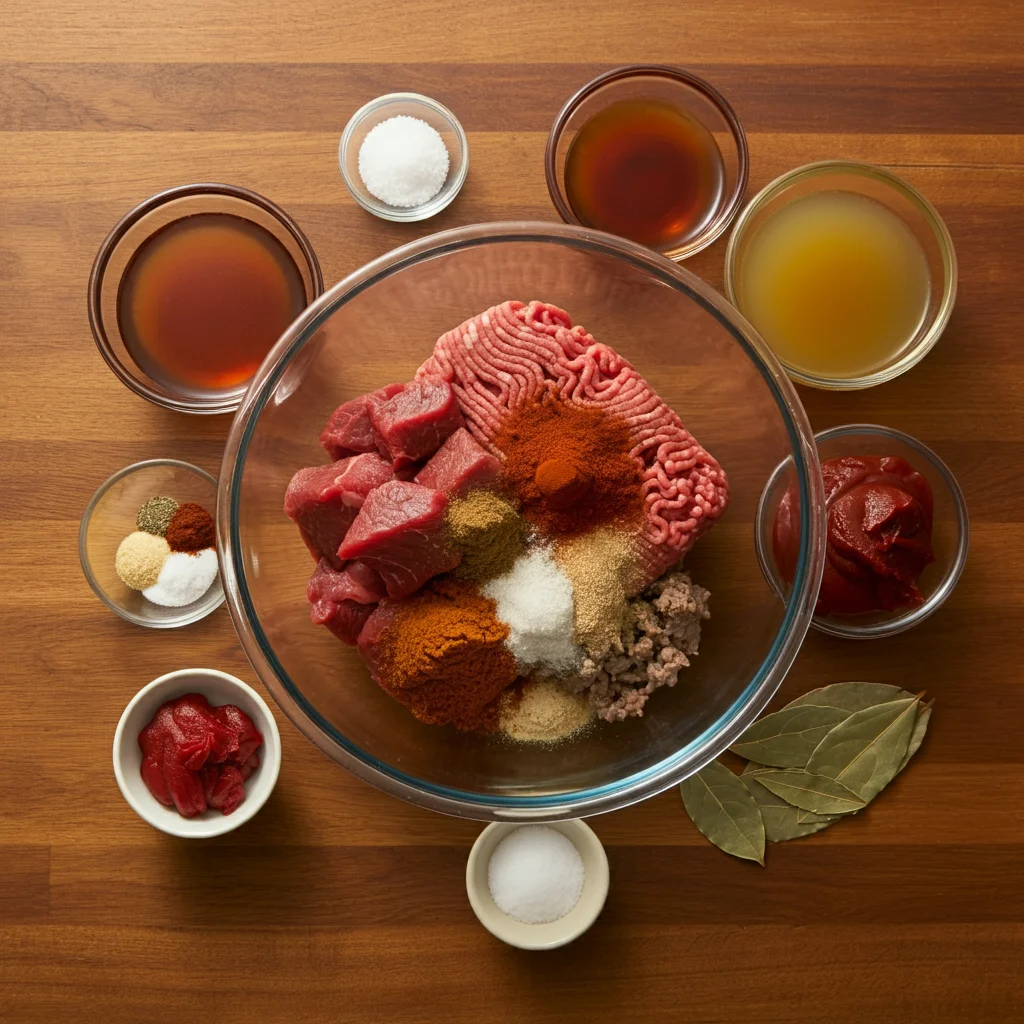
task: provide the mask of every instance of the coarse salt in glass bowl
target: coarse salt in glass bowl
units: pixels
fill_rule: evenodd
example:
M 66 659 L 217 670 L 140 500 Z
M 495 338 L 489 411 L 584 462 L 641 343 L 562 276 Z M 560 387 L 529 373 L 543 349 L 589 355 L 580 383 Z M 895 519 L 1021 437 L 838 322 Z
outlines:
M 462 126 L 450 110 L 431 98 L 415 93 L 399 92 L 378 97 L 357 110 L 346 125 L 339 144 L 338 156 L 341 175 L 348 190 L 359 205 L 369 212 L 383 219 L 398 222 L 415 222 L 431 217 L 445 209 L 456 197 L 467 177 L 469 162 L 468 143 Z M 359 172 L 359 154 L 363 141 L 372 129 L 383 122 L 397 116 L 408 116 L 424 121 L 438 132 L 448 152 L 449 162 L 447 175 L 441 188 L 435 195 L 419 205 L 408 207 L 392 206 L 381 201 L 368 190 Z
M 472 226 L 439 233 L 395 250 L 346 277 L 299 318 L 264 362 L 235 419 L 224 453 L 218 503 L 218 540 L 229 608 L 245 650 L 261 679 L 300 731 L 351 772 L 392 794 L 431 809 L 484 820 L 559 820 L 617 809 L 666 789 L 720 754 L 759 715 L 792 664 L 809 625 L 824 558 L 824 500 L 812 433 L 796 393 L 775 357 L 729 304 L 698 278 L 651 250 L 603 233 L 569 225 L 513 222 Z M 357 651 L 311 623 L 305 589 L 314 564 L 282 507 L 285 490 L 296 469 L 327 461 L 317 439 L 330 413 L 341 403 L 393 381 L 409 381 L 440 335 L 474 315 L 509 298 L 552 302 L 633 363 L 730 475 L 730 504 L 724 516 L 689 553 L 684 567 L 711 592 L 711 615 L 702 634 L 700 653 L 677 685 L 654 694 L 641 717 L 590 729 L 579 738 L 542 749 L 421 723 L 373 682 Z M 760 491 L 776 466 L 792 455 L 801 496 L 801 538 L 795 587 L 783 603 L 761 575 L 753 544 Z

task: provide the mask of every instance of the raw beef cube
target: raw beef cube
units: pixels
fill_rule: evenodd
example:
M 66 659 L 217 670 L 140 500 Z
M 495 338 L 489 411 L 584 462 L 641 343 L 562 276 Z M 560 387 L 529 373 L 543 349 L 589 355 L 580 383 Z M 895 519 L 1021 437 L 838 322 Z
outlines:
M 386 591 L 384 583 L 376 569 L 361 560 L 350 561 L 340 571 L 334 569 L 326 559 L 321 559 L 307 586 L 307 596 L 311 606 L 310 616 L 313 623 L 326 625 L 339 639 L 350 645 L 355 644 L 362 626 Z
M 464 427 L 460 427 L 443 444 L 415 478 L 415 482 L 451 495 L 461 495 L 473 487 L 486 486 L 498 477 L 501 467 L 499 460 L 485 450 Z
M 377 454 L 366 453 L 322 466 L 299 470 L 293 477 L 286 492 L 284 507 L 286 514 L 298 524 L 308 547 L 315 557 L 325 557 L 338 569 L 341 565 L 337 551 L 366 496 L 375 487 L 394 478 L 394 472 L 391 466 Z
M 359 558 L 377 570 L 383 578 L 389 597 L 400 598 L 412 594 L 431 577 L 454 568 L 460 561 L 460 554 L 447 544 L 444 529 L 444 517 L 447 500 L 443 493 L 414 483 L 395 480 L 384 484 L 369 494 L 338 552 L 340 558 Z
M 311 606 L 310 613 L 311 621 L 317 625 L 323 624 L 337 637 L 348 645 L 355 645 L 362 628 L 376 606 L 372 604 L 363 604 L 349 600 L 337 602 L 331 601 L 319 602 Z
M 307 586 L 307 598 L 312 605 L 320 601 L 341 601 L 350 600 L 362 604 L 375 604 L 386 595 L 385 584 L 376 569 L 362 560 L 354 560 L 346 563 L 341 570 L 334 569 L 326 559 L 321 559 Z
M 378 664 L 378 640 L 381 632 L 395 621 L 397 602 L 385 599 L 377 607 L 364 625 L 358 637 L 358 648 L 374 680 L 379 684 L 384 675 Z
M 378 451 L 378 440 L 373 428 L 370 417 L 371 408 L 399 394 L 407 386 L 403 384 L 391 384 L 372 393 L 361 396 L 338 407 L 331 416 L 320 437 L 320 442 L 334 460 L 360 453 L 374 452 Z
M 444 381 L 425 379 L 406 386 L 403 392 L 370 409 L 370 418 L 380 444 L 381 454 L 390 459 L 397 470 L 436 452 L 443 442 L 463 424 L 463 417 L 451 385 Z

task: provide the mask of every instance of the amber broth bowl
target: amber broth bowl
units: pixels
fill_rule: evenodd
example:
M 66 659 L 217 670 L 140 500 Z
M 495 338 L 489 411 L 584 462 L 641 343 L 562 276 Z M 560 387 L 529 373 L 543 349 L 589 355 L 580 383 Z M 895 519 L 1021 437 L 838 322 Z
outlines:
M 790 377 L 801 384 L 825 390 L 858 390 L 889 381 L 913 367 L 932 350 L 947 326 L 955 302 L 957 287 L 957 261 L 951 237 L 940 215 L 924 196 L 902 179 L 883 168 L 849 161 L 824 161 L 797 168 L 782 175 L 763 188 L 743 210 L 730 237 L 725 260 L 725 291 L 730 301 L 739 306 L 739 281 L 747 251 L 758 229 L 776 212 L 788 203 L 802 196 L 822 191 L 852 192 L 879 203 L 904 222 L 921 246 L 927 263 L 930 285 L 928 306 L 912 339 L 884 366 L 860 377 L 834 378 L 813 375 L 785 364 Z
M 88 288 L 88 311 L 90 324 L 98 349 L 110 368 L 127 387 L 153 403 L 176 411 L 203 414 L 231 413 L 237 408 L 249 382 L 223 390 L 187 390 L 174 388 L 150 376 L 133 360 L 120 330 L 117 312 L 119 286 L 137 250 L 157 231 L 182 218 L 197 214 L 226 213 L 250 221 L 272 234 L 292 258 L 301 279 L 307 305 L 323 293 L 323 278 L 315 252 L 302 230 L 285 211 L 258 193 L 238 186 L 215 183 L 197 183 L 175 187 L 156 194 L 135 207 L 118 222 L 101 245 L 91 271 Z
M 426 808 L 483 820 L 561 820 L 620 808 L 674 785 L 722 752 L 759 714 L 787 673 L 809 625 L 825 554 L 822 484 L 811 431 L 794 389 L 774 356 L 728 303 L 698 278 L 653 251 L 603 233 L 565 225 L 514 222 L 448 230 L 402 247 L 364 266 L 328 291 L 293 324 L 262 364 L 236 415 L 225 451 L 218 496 L 218 539 L 227 603 L 244 648 L 261 680 L 300 731 L 337 762 L 383 790 Z M 389 382 L 409 380 L 443 332 L 509 298 L 541 299 L 566 308 L 574 320 L 627 357 L 727 470 L 731 489 L 729 509 L 687 557 L 686 567 L 713 595 L 699 655 L 678 685 L 655 693 L 642 718 L 594 727 L 579 739 L 544 747 L 424 725 L 374 684 L 357 652 L 311 622 L 304 590 L 314 564 L 282 508 L 285 489 L 296 469 L 328 461 L 317 437 L 335 406 Z M 754 542 L 758 498 L 776 465 L 791 456 L 803 501 L 796 585 L 783 603 L 759 571 Z
M 952 472 L 934 452 L 912 436 L 888 427 L 866 424 L 852 424 L 828 429 L 815 435 L 820 461 L 851 455 L 899 456 L 927 479 L 934 498 L 932 542 L 936 560 L 924 569 L 920 582 L 923 604 L 911 608 L 851 615 L 815 615 L 812 621 L 813 628 L 833 636 L 851 639 L 874 639 L 892 636 L 912 628 L 935 613 L 951 594 L 959 580 L 966 563 L 969 543 L 969 522 L 965 498 Z M 773 554 L 773 536 L 775 516 L 782 496 L 795 480 L 792 462 L 788 458 L 772 475 L 762 494 L 757 513 L 758 526 L 755 535 L 758 559 L 766 579 L 782 600 L 788 599 L 789 585 L 780 577 Z
M 557 116 L 550 131 L 545 153 L 545 168 L 548 191 L 559 216 L 568 224 L 583 225 L 573 210 L 566 190 L 565 177 L 566 161 L 572 142 L 583 125 L 612 104 L 625 100 L 661 100 L 690 115 L 713 136 L 722 158 L 724 179 L 721 195 L 700 230 L 682 243 L 663 250 L 663 255 L 674 261 L 681 261 L 706 248 L 724 232 L 740 209 L 748 180 L 749 164 L 746 136 L 739 119 L 725 98 L 706 81 L 680 68 L 661 65 L 629 65 L 606 72 L 586 84 L 569 99 Z

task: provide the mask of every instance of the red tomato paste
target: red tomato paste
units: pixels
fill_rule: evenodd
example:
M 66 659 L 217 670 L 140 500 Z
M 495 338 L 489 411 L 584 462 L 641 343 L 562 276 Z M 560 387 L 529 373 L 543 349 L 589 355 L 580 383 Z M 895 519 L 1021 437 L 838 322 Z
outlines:
M 141 775 L 152 795 L 165 806 L 174 806 L 183 817 L 194 817 L 212 807 L 230 815 L 245 799 L 244 783 L 259 765 L 257 750 L 263 741 L 250 718 L 235 705 L 211 706 L 203 695 L 192 693 L 165 703 L 139 735 L 138 741 L 143 754 Z
M 901 457 L 845 456 L 822 463 L 827 512 L 827 546 L 825 566 L 815 614 L 854 614 L 911 607 L 923 603 L 918 581 L 923 570 L 934 558 L 931 541 L 933 514 L 933 494 L 927 480 Z M 796 494 L 792 488 L 782 498 L 774 522 L 773 545 L 776 563 L 783 578 L 793 582 L 799 546 Z

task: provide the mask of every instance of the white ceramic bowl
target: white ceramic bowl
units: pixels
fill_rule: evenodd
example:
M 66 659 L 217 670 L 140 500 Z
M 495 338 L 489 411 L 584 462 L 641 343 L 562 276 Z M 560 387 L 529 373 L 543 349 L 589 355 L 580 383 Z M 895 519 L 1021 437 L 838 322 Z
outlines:
M 582 820 L 575 819 L 559 822 L 550 822 L 545 825 L 559 831 L 573 842 L 582 859 L 585 872 L 584 888 L 575 907 L 564 917 L 550 923 L 531 925 L 516 920 L 499 909 L 491 896 L 488 883 L 488 864 L 498 843 L 514 830 L 532 822 L 513 823 L 497 822 L 486 827 L 474 844 L 467 863 L 466 882 L 470 903 L 478 919 L 497 939 L 516 947 L 533 950 L 553 949 L 573 941 L 590 927 L 603 909 L 609 886 L 609 868 L 604 848 L 595 833 Z
M 113 767 L 118 786 L 129 805 L 146 822 L 165 833 L 186 838 L 210 838 L 234 830 L 255 816 L 267 800 L 277 781 L 281 760 L 280 735 L 272 713 L 263 698 L 252 688 L 234 676 L 212 669 L 183 669 L 159 677 L 141 689 L 128 704 L 116 728 L 113 744 Z M 246 800 L 232 813 L 227 815 L 212 809 L 194 818 L 186 818 L 157 801 L 148 790 L 140 774 L 142 756 L 137 737 L 165 702 L 191 692 L 202 693 L 212 705 L 234 704 L 250 717 L 264 740 L 258 751 L 260 765 L 246 783 Z

